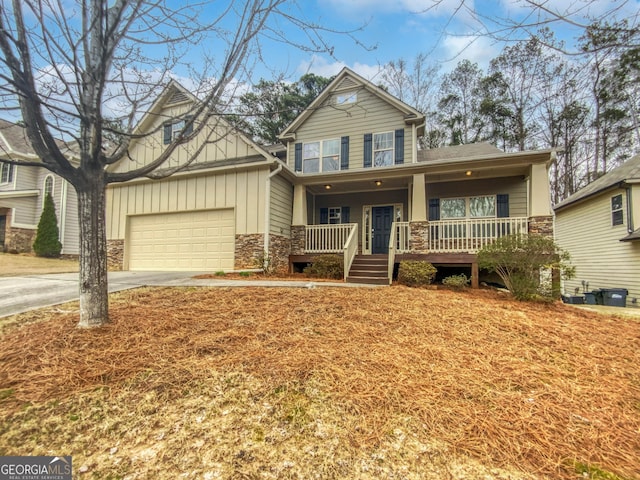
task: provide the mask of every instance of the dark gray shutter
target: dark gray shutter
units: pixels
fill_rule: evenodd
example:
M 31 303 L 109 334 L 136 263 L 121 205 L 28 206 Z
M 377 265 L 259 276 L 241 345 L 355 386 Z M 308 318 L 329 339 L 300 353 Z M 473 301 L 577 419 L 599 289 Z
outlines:
M 164 125 L 163 142 L 165 145 L 171 143 L 172 138 L 172 124 L 169 123 Z
M 509 217 L 509 194 L 498 194 L 496 202 L 497 204 L 497 218 L 504 218 Z
M 325 208 L 320 208 L 320 224 L 328 224 L 329 222 L 328 208 L 324 207 Z
M 347 170 L 349 167 L 349 137 L 344 135 L 341 139 L 341 163 L 340 170 Z
M 373 134 L 369 133 L 364 135 L 364 160 L 363 158 L 365 168 L 372 166 L 372 135 Z
M 302 143 L 296 143 L 295 146 L 295 172 L 302 172 Z
M 430 199 L 429 200 L 429 221 L 439 221 L 440 219 L 440 208 L 439 210 L 440 203 L 439 198 L 432 198 Z
M 341 223 L 350 223 L 350 207 L 348 206 L 342 206 L 341 209 Z
M 404 163 L 404 129 L 399 129 L 395 131 L 395 163 L 396 165 Z
M 184 136 L 190 135 L 193 131 L 193 123 L 192 123 L 188 125 L 184 132 Z M 185 117 L 185 122 L 190 122 L 193 116 L 191 115 L 189 115 Z

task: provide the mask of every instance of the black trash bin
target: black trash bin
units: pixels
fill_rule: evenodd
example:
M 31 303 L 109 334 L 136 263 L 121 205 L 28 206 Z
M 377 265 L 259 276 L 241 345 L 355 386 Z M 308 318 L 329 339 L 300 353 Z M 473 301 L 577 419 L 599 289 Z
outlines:
M 596 304 L 596 296 L 594 292 L 585 292 L 584 295 L 584 302 L 585 304 L 594 305 Z
M 591 292 L 594 298 L 595 302 L 594 304 L 599 305 L 604 305 L 603 292 L 601 289 L 596 289 Z
M 619 288 L 614 288 L 610 289 L 602 289 L 603 299 L 603 304 L 607 306 L 626 307 L 626 297 L 628 294 L 628 290 Z

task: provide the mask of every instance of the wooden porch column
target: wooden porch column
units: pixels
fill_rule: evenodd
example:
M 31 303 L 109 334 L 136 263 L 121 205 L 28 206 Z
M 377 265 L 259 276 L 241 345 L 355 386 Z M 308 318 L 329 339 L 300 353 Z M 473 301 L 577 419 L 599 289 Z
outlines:
M 551 216 L 551 202 L 548 172 L 545 164 L 531 164 L 529 192 L 529 217 Z
M 306 186 L 302 185 L 294 185 L 293 206 L 292 225 L 307 225 L 307 203 Z
M 427 213 L 426 194 L 425 177 L 424 172 L 420 174 L 413 174 L 412 210 L 410 221 L 413 222 L 427 222 Z

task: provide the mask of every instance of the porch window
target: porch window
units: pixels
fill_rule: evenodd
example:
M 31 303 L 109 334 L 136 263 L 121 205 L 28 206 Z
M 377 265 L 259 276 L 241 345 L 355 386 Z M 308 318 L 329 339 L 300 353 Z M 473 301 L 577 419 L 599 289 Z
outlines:
M 473 218 L 492 217 L 496 216 L 496 196 L 479 196 L 477 197 L 469 197 L 469 216 Z
M 454 198 L 452 199 L 442 199 L 440 205 L 440 218 L 444 220 L 445 219 L 466 218 L 466 200 L 463 198 Z
M 14 165 L 8 163 L 0 162 L 0 183 L 9 183 L 13 182 L 14 170 Z
M 440 203 L 440 219 L 476 218 L 489 218 L 496 217 L 496 196 L 477 196 L 475 197 L 442 199 Z
M 393 165 L 393 140 L 394 132 L 386 132 L 373 135 L 373 152 L 374 166 L 377 167 Z
M 620 225 L 623 224 L 623 204 L 622 193 L 612 197 L 611 202 L 612 226 Z
M 350 223 L 350 206 L 343 206 L 341 207 L 326 207 L 320 208 L 320 224 L 339 224 Z

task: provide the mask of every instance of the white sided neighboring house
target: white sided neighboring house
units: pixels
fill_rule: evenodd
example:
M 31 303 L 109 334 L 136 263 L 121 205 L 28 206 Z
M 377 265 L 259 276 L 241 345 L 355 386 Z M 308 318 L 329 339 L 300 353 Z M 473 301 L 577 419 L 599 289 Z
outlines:
M 2 161 L 11 159 L 16 160 L 37 161 L 38 159 L 30 145 L 22 126 L 0 119 L 0 251 L 19 253 L 31 252 L 37 231 L 37 227 L 42 211 L 46 194 L 51 193 L 55 204 L 63 255 L 79 255 L 79 235 L 76 194 L 72 186 L 62 178 L 41 167 L 10 164 Z
M 557 243 L 571 254 L 571 262 L 576 268 L 576 278 L 565 282 L 564 289 L 566 295 L 574 295 L 601 289 L 625 289 L 629 292 L 626 298 L 626 307 L 640 307 L 640 155 L 632 158 L 619 167 L 609 172 L 555 206 L 555 229 Z

